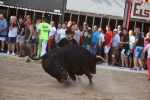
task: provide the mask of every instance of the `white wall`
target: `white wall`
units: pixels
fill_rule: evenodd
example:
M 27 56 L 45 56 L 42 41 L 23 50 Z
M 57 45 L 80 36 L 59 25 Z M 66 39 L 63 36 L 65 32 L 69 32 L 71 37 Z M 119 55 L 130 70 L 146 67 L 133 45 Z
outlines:
M 67 0 L 67 5 L 66 9 L 69 10 L 77 11 L 86 12 L 98 14 L 112 15 L 117 16 L 123 16 L 124 14 L 125 3 L 124 0 Z

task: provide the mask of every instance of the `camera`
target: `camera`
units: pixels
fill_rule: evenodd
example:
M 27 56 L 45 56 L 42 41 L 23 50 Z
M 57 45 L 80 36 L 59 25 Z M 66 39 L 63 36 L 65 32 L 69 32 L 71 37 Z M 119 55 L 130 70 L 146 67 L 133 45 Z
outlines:
M 88 29 L 88 25 L 86 23 L 85 25 L 86 31 Z

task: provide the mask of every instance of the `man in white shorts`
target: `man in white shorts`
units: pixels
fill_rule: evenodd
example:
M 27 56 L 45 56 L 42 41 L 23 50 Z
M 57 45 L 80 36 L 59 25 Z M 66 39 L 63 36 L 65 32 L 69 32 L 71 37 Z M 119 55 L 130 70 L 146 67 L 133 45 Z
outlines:
M 112 44 L 113 34 L 111 30 L 110 32 L 110 26 L 108 24 L 106 27 L 106 32 L 104 37 L 105 39 L 104 46 L 104 50 L 105 58 L 107 61 L 106 63 L 104 63 L 102 64 L 108 66 L 108 54 L 111 46 Z
M 0 51 L 0 52 L 4 52 L 4 44 L 5 46 L 4 41 L 6 40 L 7 32 L 8 25 L 7 24 L 7 20 L 5 19 L 3 14 L 0 14 L 0 39 L 2 48 L 1 46 Z
M 114 34 L 112 42 L 112 55 L 111 62 L 111 66 L 115 66 L 114 65 L 115 58 L 116 50 L 118 50 L 120 39 L 120 35 L 119 37 L 118 30 L 116 29 L 114 29 L 113 34 Z

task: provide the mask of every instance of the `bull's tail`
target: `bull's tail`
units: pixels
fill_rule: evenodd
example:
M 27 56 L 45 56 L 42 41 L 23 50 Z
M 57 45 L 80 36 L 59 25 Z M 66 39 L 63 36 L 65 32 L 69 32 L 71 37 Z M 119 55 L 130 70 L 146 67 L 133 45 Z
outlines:
M 106 60 L 102 57 L 97 55 L 96 58 L 100 58 L 102 61 L 106 62 L 108 60 Z
M 45 55 L 42 56 L 38 58 L 35 58 L 31 57 L 31 55 L 30 50 L 28 46 L 23 46 L 22 48 L 21 46 L 21 51 L 22 49 L 25 53 L 26 54 L 33 60 L 38 60 L 42 59 Z

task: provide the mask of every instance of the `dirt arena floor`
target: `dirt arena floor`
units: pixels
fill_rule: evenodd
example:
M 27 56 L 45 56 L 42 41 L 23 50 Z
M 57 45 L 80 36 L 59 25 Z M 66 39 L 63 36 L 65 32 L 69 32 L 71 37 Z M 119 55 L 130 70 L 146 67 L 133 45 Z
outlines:
M 111 70 L 97 69 L 97 74 L 93 76 L 94 87 L 89 87 L 88 84 L 88 80 L 86 76 L 82 76 L 82 83 L 77 82 L 72 84 L 74 85 L 70 87 L 66 86 L 58 83 L 57 81 L 46 73 L 45 72 L 40 64 L 27 63 L 22 61 L 9 60 L 0 58 L 0 100 L 150 100 L 150 83 L 147 79 L 147 77 L 140 75 L 140 76 L 128 74 L 118 74 Z

